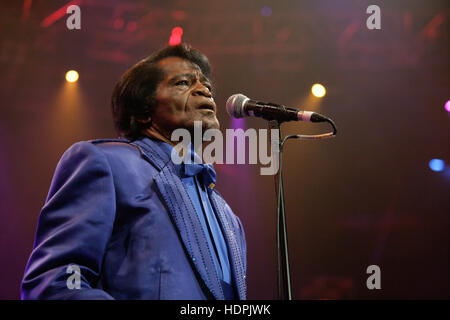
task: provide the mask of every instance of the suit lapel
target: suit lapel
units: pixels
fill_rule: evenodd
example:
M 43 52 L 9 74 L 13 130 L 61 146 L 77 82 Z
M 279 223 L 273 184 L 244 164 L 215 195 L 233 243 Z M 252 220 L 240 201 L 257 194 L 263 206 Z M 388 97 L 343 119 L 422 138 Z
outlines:
M 230 262 L 232 270 L 233 281 L 236 286 L 240 300 L 245 300 L 246 298 L 245 269 L 243 264 L 244 258 L 245 253 L 241 250 L 236 240 L 236 236 L 233 231 L 233 229 L 227 216 L 225 212 L 225 203 L 222 197 L 215 191 L 210 191 L 210 198 L 214 209 L 217 214 L 218 219 L 222 227 L 222 229 L 227 245 L 230 255 Z
M 204 283 L 215 298 L 220 300 L 225 298 L 218 276 L 215 269 L 212 253 L 210 251 L 207 240 L 198 216 L 186 190 L 181 180 L 176 171 L 174 164 L 170 161 L 170 157 L 154 142 L 147 138 L 144 138 L 145 142 L 139 140 L 132 143 L 139 147 L 143 156 L 161 171 L 153 178 L 171 217 L 178 231 L 188 255 Z

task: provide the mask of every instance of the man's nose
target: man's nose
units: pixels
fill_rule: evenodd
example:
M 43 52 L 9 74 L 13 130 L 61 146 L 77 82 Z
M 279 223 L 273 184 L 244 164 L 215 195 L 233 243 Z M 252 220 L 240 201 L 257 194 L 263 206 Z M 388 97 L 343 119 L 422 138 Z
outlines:
M 210 91 L 206 86 L 199 82 L 197 82 L 193 92 L 194 95 L 200 95 L 208 98 L 212 98 L 212 95 Z

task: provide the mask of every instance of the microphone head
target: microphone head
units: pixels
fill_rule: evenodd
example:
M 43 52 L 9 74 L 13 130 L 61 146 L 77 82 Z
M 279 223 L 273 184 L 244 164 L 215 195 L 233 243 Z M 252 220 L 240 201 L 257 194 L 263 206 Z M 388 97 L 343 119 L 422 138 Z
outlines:
M 231 96 L 227 100 L 226 104 L 226 108 L 228 113 L 231 117 L 237 118 L 241 118 L 247 115 L 245 112 L 245 105 L 249 98 L 242 94 L 235 94 Z

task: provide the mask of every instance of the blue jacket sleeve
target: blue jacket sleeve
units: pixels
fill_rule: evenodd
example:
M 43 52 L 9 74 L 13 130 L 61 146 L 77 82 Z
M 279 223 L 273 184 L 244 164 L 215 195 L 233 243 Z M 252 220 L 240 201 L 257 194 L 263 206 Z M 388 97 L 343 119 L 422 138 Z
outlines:
M 64 153 L 56 169 L 46 201 L 40 213 L 34 246 L 27 265 L 21 287 L 21 299 L 113 299 L 110 295 L 99 288 L 98 283 L 104 254 L 114 223 L 116 206 L 114 185 L 110 166 L 104 153 L 96 146 L 88 142 L 80 142 L 75 144 Z M 68 286 L 69 277 L 73 274 L 68 267 L 73 265 L 77 266 L 80 271 L 80 289 Z

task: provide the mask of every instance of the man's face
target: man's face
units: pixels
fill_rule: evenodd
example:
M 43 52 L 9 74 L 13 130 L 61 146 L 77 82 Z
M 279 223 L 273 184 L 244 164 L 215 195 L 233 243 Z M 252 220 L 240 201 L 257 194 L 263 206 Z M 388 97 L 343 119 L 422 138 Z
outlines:
M 156 126 L 169 140 L 174 129 L 181 128 L 189 129 L 191 133 L 194 127 L 194 121 L 202 121 L 202 126 L 203 130 L 220 127 L 216 114 L 217 108 L 212 96 L 210 81 L 203 74 L 198 66 L 187 60 L 177 57 L 169 57 L 159 61 L 158 63 L 165 76 L 158 86 L 156 92 L 156 99 L 157 105 L 156 109 L 152 115 L 152 126 Z

